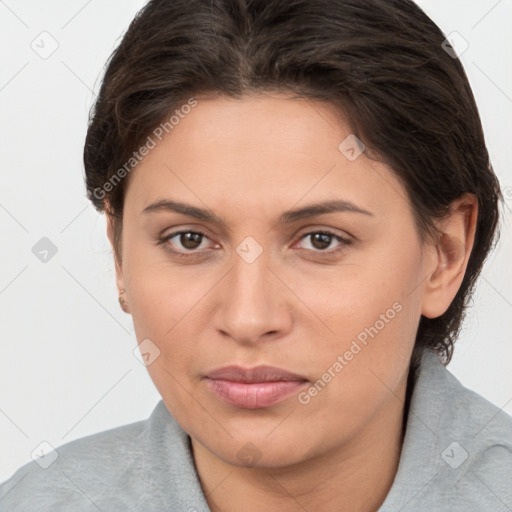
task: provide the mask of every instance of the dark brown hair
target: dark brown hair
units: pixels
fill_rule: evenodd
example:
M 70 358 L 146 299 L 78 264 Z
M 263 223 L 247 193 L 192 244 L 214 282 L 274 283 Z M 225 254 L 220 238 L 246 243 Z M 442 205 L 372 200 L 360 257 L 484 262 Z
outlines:
M 344 117 L 354 133 L 366 146 L 365 156 L 389 164 L 406 188 L 421 238 L 436 234 L 434 221 L 446 215 L 451 202 L 466 192 L 477 195 L 479 211 L 475 242 L 461 287 L 446 312 L 436 319 L 420 317 L 413 360 L 417 362 L 426 346 L 435 349 L 446 365 L 449 361 L 477 278 L 484 262 L 498 236 L 499 200 L 503 200 L 498 182 L 491 165 L 475 100 L 461 62 L 446 48 L 445 35 L 412 0 L 152 0 L 138 12 L 107 63 L 99 94 L 92 109 L 84 150 L 84 161 L 88 196 L 98 210 L 113 215 L 116 235 L 116 257 L 120 260 L 123 202 L 129 169 L 126 164 L 156 127 L 189 99 L 201 94 L 239 97 L 248 92 L 267 91 L 289 92 L 297 97 L 330 102 Z

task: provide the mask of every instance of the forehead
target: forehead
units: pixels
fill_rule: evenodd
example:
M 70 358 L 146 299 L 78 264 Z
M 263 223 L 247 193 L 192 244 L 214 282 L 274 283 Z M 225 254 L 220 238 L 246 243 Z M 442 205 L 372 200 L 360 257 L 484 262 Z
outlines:
M 222 210 L 231 207 L 241 211 L 251 210 L 254 214 L 270 215 L 276 213 L 275 207 L 288 209 L 299 202 L 306 204 L 320 200 L 344 198 L 362 206 L 382 208 L 387 203 L 390 208 L 404 202 L 406 195 L 398 179 L 386 165 L 367 159 L 363 153 L 356 159 L 346 149 L 358 144 L 348 125 L 331 104 L 301 99 L 292 99 L 283 93 L 248 95 L 238 99 L 223 97 L 196 97 L 197 104 L 182 114 L 159 140 L 154 137 L 156 144 L 131 173 L 126 202 L 136 201 L 138 209 L 144 209 L 150 203 L 169 195 L 186 200 L 190 203 Z

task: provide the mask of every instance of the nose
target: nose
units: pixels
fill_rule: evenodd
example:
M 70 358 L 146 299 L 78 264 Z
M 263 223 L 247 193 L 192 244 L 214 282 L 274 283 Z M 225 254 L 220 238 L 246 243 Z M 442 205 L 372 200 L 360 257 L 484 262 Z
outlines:
M 254 261 L 250 262 L 245 260 L 236 253 L 233 256 L 233 266 L 222 281 L 223 283 L 215 316 L 215 326 L 223 335 L 231 338 L 241 345 L 252 345 L 260 341 L 282 337 L 291 330 L 292 322 L 291 309 L 288 303 L 289 295 L 293 295 L 286 287 L 271 267 L 265 252 Z

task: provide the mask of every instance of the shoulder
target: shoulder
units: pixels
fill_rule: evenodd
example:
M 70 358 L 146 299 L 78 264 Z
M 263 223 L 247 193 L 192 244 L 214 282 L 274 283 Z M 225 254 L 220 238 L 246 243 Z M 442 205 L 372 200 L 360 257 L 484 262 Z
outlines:
M 440 437 L 446 445 L 441 453 L 441 458 L 445 466 L 438 476 L 439 486 L 444 488 L 452 497 L 452 510 L 462 510 L 461 502 L 481 509 L 512 510 L 512 417 L 480 395 L 462 385 L 455 376 L 445 368 L 447 398 L 444 408 L 445 420 L 440 423 Z
M 169 426 L 161 423 L 172 418 L 161 401 L 148 419 L 108 430 L 75 440 L 61 446 L 41 459 L 34 460 L 18 469 L 12 477 L 0 485 L 0 509 L 13 512 L 30 510 L 45 511 L 58 511 L 62 510 L 87 511 L 107 510 L 112 511 L 153 510 L 153 506 L 159 507 L 155 496 L 151 496 L 155 467 L 154 452 L 159 450 L 153 443 L 158 438 L 170 445 L 180 441 L 161 433 Z M 151 507 L 146 504 L 152 501 Z
M 403 512 L 433 510 L 444 511 L 493 510 L 498 511 L 512 510 L 512 417 L 480 395 L 464 386 L 439 360 L 433 351 L 427 351 L 423 358 L 420 373 L 414 389 L 404 442 L 398 471 L 386 505 L 403 506 Z
M 480 464 L 486 461 L 491 453 L 494 461 L 502 460 L 509 463 L 509 469 L 512 469 L 512 417 L 503 410 L 490 402 L 482 396 L 464 386 L 448 369 L 441 365 L 438 371 L 443 374 L 440 392 L 445 394 L 440 401 L 442 408 L 442 416 L 439 420 L 439 434 L 446 439 L 451 438 L 464 444 L 468 455 L 467 459 L 470 464 Z

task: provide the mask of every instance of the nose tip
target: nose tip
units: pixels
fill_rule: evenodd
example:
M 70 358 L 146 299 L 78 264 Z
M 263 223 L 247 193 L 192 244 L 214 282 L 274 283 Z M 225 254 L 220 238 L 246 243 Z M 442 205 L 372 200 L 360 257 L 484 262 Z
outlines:
M 274 275 L 265 257 L 260 256 L 248 263 L 247 259 L 242 256 L 237 256 L 223 286 L 224 290 L 220 299 L 215 317 L 216 328 L 225 335 L 240 343 L 249 344 L 281 335 L 291 328 L 291 319 L 285 301 L 285 297 L 282 284 Z M 254 248 L 247 241 L 248 254 Z

